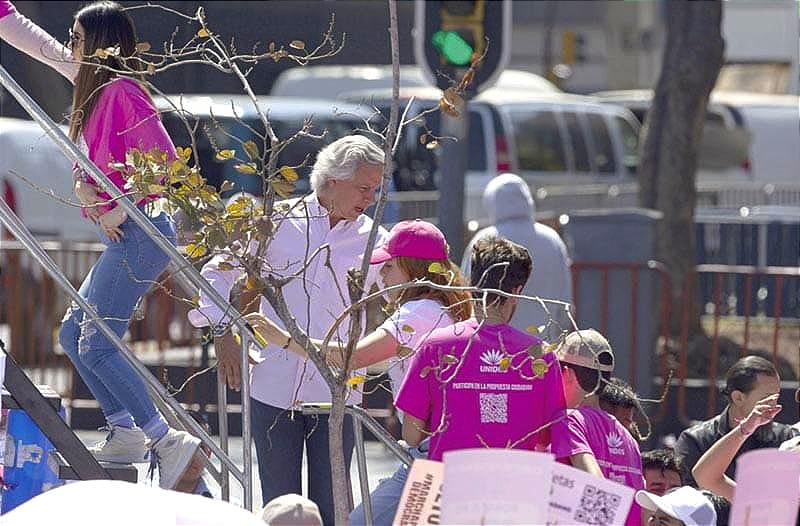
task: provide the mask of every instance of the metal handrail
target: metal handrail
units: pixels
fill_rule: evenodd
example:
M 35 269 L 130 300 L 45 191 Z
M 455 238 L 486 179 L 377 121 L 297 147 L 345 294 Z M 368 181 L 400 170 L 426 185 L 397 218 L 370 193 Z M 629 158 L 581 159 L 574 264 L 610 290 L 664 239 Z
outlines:
M 391 434 L 387 431 L 369 414 L 369 410 L 356 406 L 346 405 L 345 414 L 351 415 L 353 419 L 354 439 L 354 446 L 359 476 L 359 485 L 362 497 L 362 505 L 364 510 L 365 524 L 373 523 L 366 459 L 363 435 L 364 426 L 401 462 L 409 467 L 413 461 L 413 457 L 403 448 Z M 306 403 L 302 405 L 302 415 L 322 415 L 330 413 L 330 403 L 320 404 Z M 348 485 L 348 498 L 352 508 L 352 485 Z
M 111 180 L 92 162 L 88 159 L 29 95 L 18 84 L 2 65 L 0 65 L 0 83 L 52 139 L 69 160 L 75 162 L 118 202 L 128 214 L 170 259 L 176 271 L 175 280 L 191 294 L 199 288 L 215 304 L 229 316 L 241 335 L 241 377 L 246 378 L 249 370 L 248 355 L 247 351 L 251 342 L 255 341 L 251 326 L 242 319 L 237 310 L 210 285 L 192 265 L 187 264 L 185 259 L 165 236 L 153 226 L 149 219 L 131 200 L 127 199 Z M 2 212 L 4 223 L 28 249 L 67 293 L 71 295 L 87 315 L 96 322 L 105 335 L 119 348 L 123 355 L 142 376 L 151 389 L 159 395 L 153 401 L 160 399 L 174 411 L 175 417 L 171 416 L 169 411 L 162 411 L 168 420 L 177 419 L 184 427 L 188 427 L 199 438 L 242 485 L 244 506 L 252 511 L 252 466 L 249 382 L 242 382 L 242 409 L 243 469 L 239 470 L 224 450 L 217 445 L 205 431 L 135 358 L 127 347 L 80 296 L 14 213 L 3 203 Z M 218 403 L 219 422 L 228 420 L 224 402 Z M 204 460 L 216 479 L 217 472 L 208 458 Z M 228 484 L 219 481 L 224 488 Z

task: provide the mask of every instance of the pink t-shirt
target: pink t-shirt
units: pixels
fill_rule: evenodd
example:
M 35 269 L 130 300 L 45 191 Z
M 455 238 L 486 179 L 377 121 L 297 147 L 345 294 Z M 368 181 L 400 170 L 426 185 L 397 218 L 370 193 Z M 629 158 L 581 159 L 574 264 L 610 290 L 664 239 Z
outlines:
M 167 160 L 174 160 L 177 156 L 175 148 L 159 117 L 150 99 L 137 82 L 126 78 L 117 78 L 104 87 L 82 131 L 88 150 L 88 158 L 110 178 L 118 188 L 122 189 L 126 181 L 120 172 L 109 167 L 110 162 L 125 162 L 127 151 L 135 147 L 142 151 L 148 151 L 156 147 L 167 153 Z M 110 199 L 110 194 L 103 192 L 98 194 L 101 198 Z M 139 203 L 159 197 L 158 195 L 151 195 Z M 105 207 L 111 209 L 116 205 Z M 90 176 L 89 182 L 94 182 Z
M 548 352 L 535 366 L 541 377 L 534 373 L 533 360 L 527 351 L 532 345 L 542 344 L 541 340 L 505 324 L 479 326 L 478 320 L 470 319 L 435 331 L 429 336 L 425 345 L 414 357 L 396 400 L 396 406 L 401 410 L 428 423 L 428 430 L 432 432 L 428 459 L 441 460 L 445 451 L 480 447 L 534 449 L 537 444 L 546 445 L 549 441 L 549 428 L 537 433 L 532 432 L 563 415 L 565 404 L 561 373 L 554 355 Z
M 1 19 L 10 14 L 16 12 L 14 5 L 10 1 L 6 0 L 0 0 L 0 19 Z
M 637 443 L 626 429 L 612 416 L 600 409 L 590 406 L 583 406 L 567 411 L 567 418 L 553 426 L 551 451 L 560 462 L 569 463 L 570 456 L 582 453 L 590 453 L 595 457 L 603 474 L 607 479 L 620 483 L 637 490 L 644 489 L 644 483 L 640 453 Z M 634 502 L 626 521 L 626 526 L 640 526 L 641 508 Z

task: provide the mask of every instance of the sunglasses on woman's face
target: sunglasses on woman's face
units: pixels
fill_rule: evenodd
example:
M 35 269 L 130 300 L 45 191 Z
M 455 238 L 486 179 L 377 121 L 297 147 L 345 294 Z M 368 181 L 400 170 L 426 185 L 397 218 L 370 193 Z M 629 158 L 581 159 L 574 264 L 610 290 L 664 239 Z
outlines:
M 74 31 L 70 28 L 68 32 L 69 36 L 68 46 L 70 49 L 74 49 L 74 47 L 80 44 L 83 40 L 83 36 L 80 35 L 73 32 Z

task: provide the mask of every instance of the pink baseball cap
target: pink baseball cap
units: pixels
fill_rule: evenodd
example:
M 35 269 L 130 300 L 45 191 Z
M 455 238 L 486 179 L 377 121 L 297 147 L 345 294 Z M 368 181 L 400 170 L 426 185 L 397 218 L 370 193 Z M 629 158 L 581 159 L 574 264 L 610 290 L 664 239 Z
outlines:
M 401 221 L 391 229 L 388 241 L 381 247 L 373 251 L 370 264 L 382 263 L 394 257 L 400 256 L 420 259 L 443 260 L 448 259 L 449 248 L 442 232 L 434 225 L 420 219 Z

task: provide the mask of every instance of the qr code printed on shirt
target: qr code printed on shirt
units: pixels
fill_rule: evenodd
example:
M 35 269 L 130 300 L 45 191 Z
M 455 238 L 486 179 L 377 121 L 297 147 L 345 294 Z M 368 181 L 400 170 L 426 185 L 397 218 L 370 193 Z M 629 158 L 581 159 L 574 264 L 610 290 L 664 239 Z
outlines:
M 580 507 L 575 510 L 574 520 L 582 524 L 602 525 L 621 524 L 625 519 L 625 517 L 615 517 L 619 511 L 620 497 L 618 495 L 601 490 L 591 485 L 587 485 L 584 490 L 580 503 Z
M 508 417 L 507 412 L 507 394 L 480 393 L 480 409 L 481 423 L 507 423 Z

